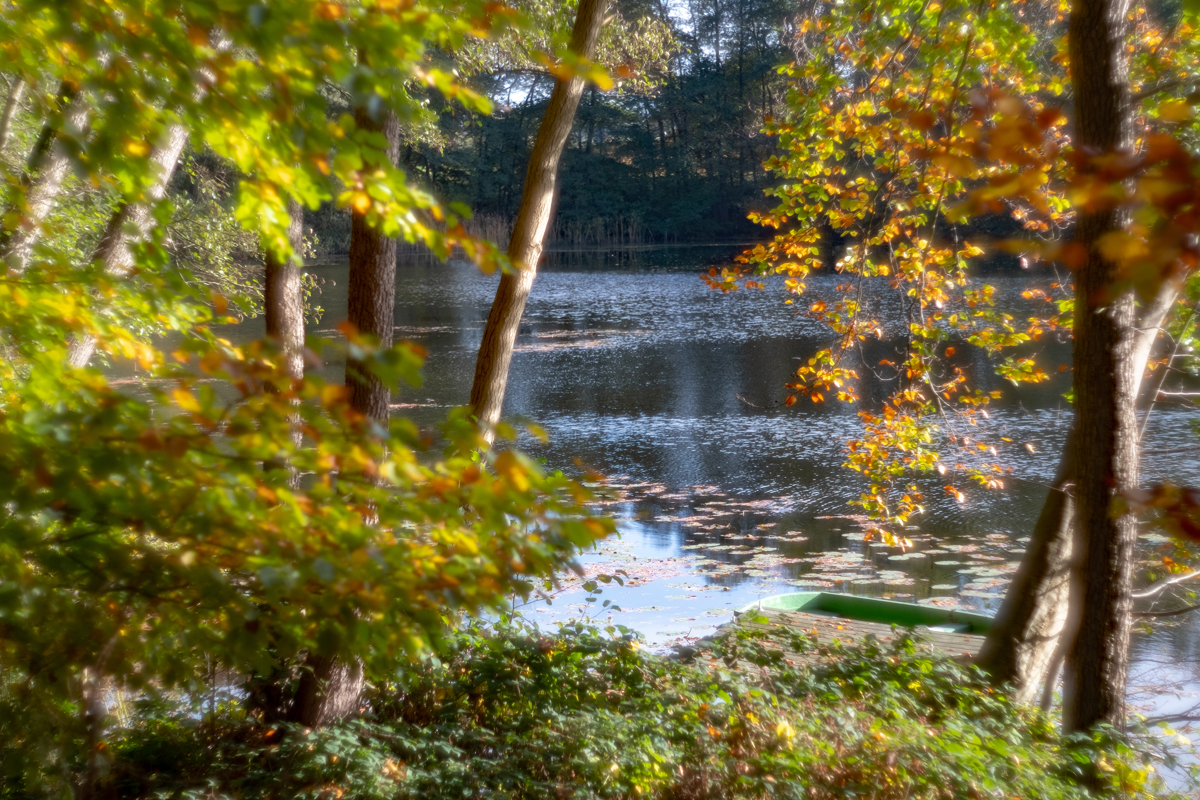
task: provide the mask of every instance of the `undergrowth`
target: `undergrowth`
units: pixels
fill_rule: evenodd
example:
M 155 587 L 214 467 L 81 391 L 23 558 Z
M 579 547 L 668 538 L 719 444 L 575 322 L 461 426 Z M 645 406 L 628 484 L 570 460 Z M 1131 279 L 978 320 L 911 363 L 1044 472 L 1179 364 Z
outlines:
M 908 637 L 886 646 L 874 641 L 829 650 L 797 634 L 739 631 L 687 663 L 644 654 L 635 640 L 580 626 L 551 637 L 526 628 L 474 629 L 460 636 L 448 652 L 408 669 L 394 682 L 369 686 L 361 717 L 320 731 L 263 722 L 234 701 L 205 716 L 147 703 L 108 743 L 111 761 L 100 796 L 184 798 L 573 798 L 879 798 L 1070 798 L 1091 796 L 1083 783 L 1099 779 L 1103 792 L 1128 797 L 1152 797 L 1158 783 L 1148 756 L 1109 731 L 1067 740 L 1041 712 L 1015 706 L 972 669 L 922 653 Z M 780 648 L 819 656 L 812 668 L 790 660 Z

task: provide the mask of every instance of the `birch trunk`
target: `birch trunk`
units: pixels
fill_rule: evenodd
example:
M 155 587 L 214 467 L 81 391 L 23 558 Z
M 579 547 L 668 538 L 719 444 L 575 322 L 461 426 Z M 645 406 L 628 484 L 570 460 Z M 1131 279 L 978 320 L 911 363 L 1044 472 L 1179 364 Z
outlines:
M 3 111 L 0 115 L 0 153 L 6 148 L 11 128 L 11 124 L 26 89 L 26 83 L 23 78 L 18 77 L 14 81 L 10 89 Z
M 288 375 L 297 380 L 304 377 L 303 351 L 305 334 L 301 265 L 295 261 L 284 261 L 269 253 L 265 256 L 264 306 L 266 335 L 278 341 L 285 355 L 285 369 Z M 290 199 L 287 208 L 289 216 L 288 238 L 296 260 L 303 257 L 303 207 L 296 199 Z
M 147 193 L 146 201 L 121 205 L 110 219 L 105 232 L 93 255 L 92 261 L 101 265 L 104 272 L 112 277 L 123 278 L 130 274 L 134 266 L 133 244 L 149 236 L 154 225 L 153 206 L 165 198 L 169 183 L 188 139 L 188 131 L 183 125 L 172 125 L 167 131 L 162 142 L 154 148 L 150 158 L 157 177 Z M 94 334 L 86 333 L 75 338 L 69 346 L 68 363 L 75 368 L 85 367 L 96 349 L 97 342 Z
M 269 252 L 265 258 L 264 295 L 264 311 L 267 336 L 277 341 L 284 357 L 284 371 L 296 382 L 304 379 L 304 356 L 305 326 L 301 266 L 293 260 L 282 260 Z M 301 259 L 303 252 L 303 207 L 296 199 L 290 199 L 288 205 L 289 222 L 288 237 L 295 259 Z M 300 448 L 304 436 L 294 423 L 291 435 L 293 446 Z M 288 484 L 293 489 L 299 488 L 299 475 L 294 469 L 289 473 Z
M 61 96 L 64 109 L 61 130 L 49 125 L 45 126 L 31 154 L 23 181 L 24 195 L 19 209 L 21 220 L 17 228 L 6 233 L 0 243 L 0 249 L 11 273 L 19 276 L 24 273 L 34 247 L 41 237 L 42 227 L 55 206 L 71 164 L 70 153 L 63 139 L 64 133 L 79 137 L 87 127 L 92 111 L 85 98 L 75 90 L 64 85 Z
M 536 275 L 553 209 L 557 173 L 561 155 L 571 130 L 584 87 L 583 78 L 557 79 L 539 129 L 527 170 L 521 203 L 507 251 L 516 271 L 502 275 L 486 324 L 477 359 L 469 403 L 489 442 L 501 414 L 510 365 L 521 318 Z M 589 58 L 593 56 L 607 7 L 607 0 L 581 0 L 574 25 L 571 48 L 579 56 Z
M 161 141 L 154 146 L 151 155 L 151 168 L 157 173 L 142 202 L 122 204 L 110 219 L 107 228 L 93 256 L 92 262 L 101 264 L 103 271 L 110 276 L 120 278 L 128 277 L 134 267 L 133 244 L 148 237 L 154 225 L 153 207 L 165 198 L 172 177 L 189 137 L 189 132 L 183 124 L 174 124 L 167 127 Z M 68 363 L 74 367 L 85 367 L 95 350 L 97 342 L 93 334 L 88 333 L 78 337 L 69 344 Z M 217 76 L 207 66 L 197 72 L 196 100 L 202 99 Z M 231 41 L 214 31 L 209 32 L 214 49 L 221 51 L 228 49 Z

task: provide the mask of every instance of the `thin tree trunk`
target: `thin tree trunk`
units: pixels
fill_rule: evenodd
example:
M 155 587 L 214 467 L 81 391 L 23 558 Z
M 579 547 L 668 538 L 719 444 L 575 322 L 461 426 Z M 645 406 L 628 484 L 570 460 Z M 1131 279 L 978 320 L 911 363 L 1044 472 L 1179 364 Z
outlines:
M 292 197 L 287 206 L 289 217 L 288 238 L 295 260 L 282 260 L 269 251 L 265 257 L 264 304 L 266 334 L 278 342 L 284 356 L 284 371 L 294 380 L 299 381 L 304 379 L 304 362 L 303 353 L 305 329 L 301 265 L 296 261 L 303 256 L 303 206 Z M 291 436 L 294 446 L 298 448 L 302 445 L 303 436 L 298 426 L 294 424 Z M 299 474 L 293 469 L 289 474 L 288 485 L 294 489 L 299 487 Z
M 1073 427 L 1068 435 L 1054 483 L 1034 527 L 1026 553 L 975 663 L 987 672 L 996 685 L 1012 684 L 1017 702 L 1030 703 L 1036 697 L 1058 649 L 1068 621 L 1068 604 L 1075 521 L 1072 495 L 1075 477 L 1075 431 Z
M 1079 615 L 1079 630 L 1067 654 L 1064 688 L 1063 725 L 1067 732 L 1087 730 L 1099 721 L 1123 726 L 1132 616 L 1132 585 L 1137 522 L 1133 513 L 1114 513 L 1114 494 L 1136 487 L 1138 467 L 1137 384 L 1132 359 L 1136 351 L 1134 299 L 1130 291 L 1111 298 L 1114 268 L 1094 246 L 1102 236 L 1123 226 L 1124 212 L 1080 210 L 1074 239 L 1087 248 L 1087 260 L 1076 276 L 1076 310 L 1074 328 L 1075 441 L 1078 567 L 1071 600 Z M 1075 141 L 1078 148 L 1103 153 L 1133 149 L 1126 51 L 1128 0 L 1075 0 L 1068 31 L 1075 104 Z
M 40 238 L 43 224 L 54 208 L 70 166 L 70 155 L 62 137 L 62 131 L 48 124 L 44 128 L 31 154 L 23 181 L 24 195 L 19 211 L 21 220 L 17 228 L 6 232 L 0 242 L 0 249 L 10 271 L 18 275 L 24 272 L 33 249 Z M 64 86 L 62 95 L 64 127 L 79 135 L 87 127 L 91 112 L 88 101 L 75 90 Z
M 289 376 L 298 380 L 304 377 L 303 349 L 305 333 L 301 267 L 297 260 L 282 260 L 268 252 L 265 258 L 264 305 L 266 332 L 267 336 L 277 340 L 285 355 L 285 370 Z M 288 237 L 295 259 L 303 259 L 303 208 L 299 201 L 289 198 L 287 208 L 289 219 Z
M 157 177 L 149 189 L 144 202 L 122 204 L 112 216 L 93 255 L 92 262 L 101 264 L 103 271 L 110 276 L 120 278 L 128 277 L 135 265 L 133 247 L 134 241 L 148 237 L 154 225 L 153 207 L 165 198 L 169 183 L 188 139 L 188 130 L 182 124 L 168 127 L 163 143 L 155 147 L 151 155 L 152 167 L 157 173 Z M 97 342 L 94 334 L 86 333 L 76 337 L 69 346 L 68 363 L 75 368 L 86 366 L 95 350 Z
M 355 213 L 352 217 L 348 287 L 348 320 L 361 333 L 377 337 L 380 347 L 389 348 L 393 342 L 395 311 L 395 278 L 397 259 L 397 243 L 369 224 L 365 215 Z M 359 363 L 352 360 L 347 363 L 346 382 L 351 392 L 351 404 L 353 408 L 377 420 L 386 420 L 389 416 L 391 390 Z M 388 157 L 394 165 L 399 156 L 400 131 L 397 117 L 390 115 L 380 124 L 372 120 L 365 110 L 359 109 L 355 113 L 356 124 L 362 129 L 382 131 L 386 137 L 389 145 Z
M 511 359 L 522 314 L 532 287 L 552 213 L 558 165 L 584 89 L 583 78 L 575 77 L 568 80 L 557 80 L 541 123 L 527 169 L 522 200 L 507 251 L 517 271 L 503 274 L 486 324 L 478 355 L 470 402 L 480 426 L 490 439 L 493 428 L 500 418 Z M 603 22 L 608 0 L 581 0 L 574 25 L 571 48 L 577 55 L 591 59 Z
M 135 264 L 132 246 L 135 241 L 147 238 L 154 227 L 153 208 L 166 197 L 169 184 L 189 138 L 189 130 L 183 124 L 171 124 L 166 130 L 161 141 L 155 145 L 151 153 L 151 168 L 158 174 L 147 190 L 144 201 L 129 204 L 124 202 L 111 217 L 105 232 L 93 255 L 92 263 L 100 263 L 105 273 L 112 277 L 123 278 L 130 274 Z M 95 350 L 97 342 L 93 334 L 87 333 L 72 340 L 69 345 L 68 364 L 77 368 L 86 366 Z M 215 72 L 204 66 L 197 73 L 196 100 L 203 98 L 216 78 Z M 210 31 L 212 46 L 216 51 L 225 51 L 230 45 L 230 39 Z
M 23 78 L 18 77 L 14 81 L 10 89 L 3 111 L 0 115 L 0 153 L 6 147 L 11 129 L 11 124 L 24 93 L 27 85 Z
M 353 213 L 352 219 L 348 289 L 348 320 L 359 332 L 374 336 L 382 347 L 390 347 L 393 341 L 397 249 L 396 242 L 368 223 L 365 214 Z M 320 727 L 345 718 L 356 711 L 364 680 L 362 665 L 356 661 L 349 663 L 332 653 L 309 653 L 290 715 L 292 720 L 308 727 Z M 359 362 L 347 360 L 346 383 L 350 390 L 350 404 L 355 410 L 385 424 L 390 414 L 391 389 Z M 382 132 L 388 141 L 387 157 L 394 165 L 400 153 L 400 131 L 398 118 L 390 112 L 380 124 L 372 119 L 366 110 L 359 108 L 355 114 L 357 128 Z

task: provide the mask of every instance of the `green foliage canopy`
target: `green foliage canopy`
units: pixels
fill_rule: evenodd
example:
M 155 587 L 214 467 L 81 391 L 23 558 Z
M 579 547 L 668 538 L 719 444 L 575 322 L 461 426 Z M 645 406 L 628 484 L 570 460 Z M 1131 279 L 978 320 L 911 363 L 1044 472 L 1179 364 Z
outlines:
M 133 274 L 117 276 L 80 260 L 50 224 L 26 269 L 0 277 L 0 537 L 0 716 L 11 755 L 4 768 L 25 775 L 26 787 L 61 790 L 84 756 L 94 698 L 112 684 L 148 694 L 189 687 L 216 666 L 244 674 L 268 670 L 274 661 L 314 649 L 362 660 L 372 675 L 391 675 L 400 661 L 437 641 L 449 614 L 487 609 L 573 562 L 574 552 L 613 528 L 582 512 L 583 488 L 512 451 L 475 453 L 481 444 L 465 416 L 452 414 L 443 432 L 451 445 L 443 459 L 426 452 L 432 441 L 403 418 L 383 425 L 350 409 L 346 389 L 314 377 L 288 379 L 280 352 L 270 341 L 235 347 L 214 326 L 228 321 L 228 301 L 191 281 L 183 264 L 171 262 L 163 226 L 172 209 L 155 203 L 156 228 L 136 244 Z M 287 257 L 287 197 L 313 208 L 330 199 L 356 209 L 387 234 L 424 242 L 443 255 L 456 243 L 486 267 L 495 264 L 495 249 L 464 235 L 459 211 L 443 207 L 383 157 L 383 140 L 328 112 L 331 85 L 374 115 L 416 119 L 428 113 L 413 87 L 431 87 L 452 102 L 480 111 L 489 104 L 432 63 L 429 53 L 489 34 L 509 18 L 484 2 L 296 2 L 268 5 L 247 0 L 118 0 L 103 4 L 30 0 L 0 6 L 0 71 L 23 76 L 80 178 L 122 203 L 148 202 L 157 171 L 151 157 L 171 126 L 178 124 L 243 175 L 236 189 L 235 217 L 269 249 Z M 310 362 L 335 347 L 364 362 L 390 385 L 418 382 L 423 350 L 409 343 L 382 350 L 348 330 L 345 346 L 309 341 Z M 65 364 L 70 339 L 93 334 L 122 379 Z M 5 174 L 6 230 L 29 224 L 23 176 Z M 62 125 L 65 104 L 59 85 L 92 107 L 86 130 Z M 289 489 L 291 469 L 304 474 L 303 490 Z M 308 441 L 298 449 L 291 436 L 298 426 Z

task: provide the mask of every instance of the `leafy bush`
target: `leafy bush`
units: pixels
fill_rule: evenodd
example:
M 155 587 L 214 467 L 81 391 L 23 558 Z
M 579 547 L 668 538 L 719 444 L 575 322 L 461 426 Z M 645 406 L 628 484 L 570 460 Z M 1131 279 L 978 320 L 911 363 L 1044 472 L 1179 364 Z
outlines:
M 579 626 L 552 637 L 519 627 L 467 631 L 439 658 L 429 658 L 390 683 L 372 686 L 361 719 L 318 731 L 263 723 L 233 703 L 205 717 L 184 709 L 144 708 L 111 744 L 115 764 L 103 784 L 113 797 L 461 798 L 466 797 L 557 798 L 657 797 L 899 798 L 1086 797 L 1084 766 L 1099 765 L 1103 783 L 1129 797 L 1150 796 L 1156 782 L 1146 756 L 1110 732 L 1085 740 L 1064 740 L 1046 715 L 1014 705 L 969 668 L 919 654 L 912 639 L 829 649 L 816 646 L 801 635 L 743 632 L 724 640 L 690 664 L 643 654 L 636 639 Z M 815 656 L 813 666 L 787 663 L 779 646 Z

